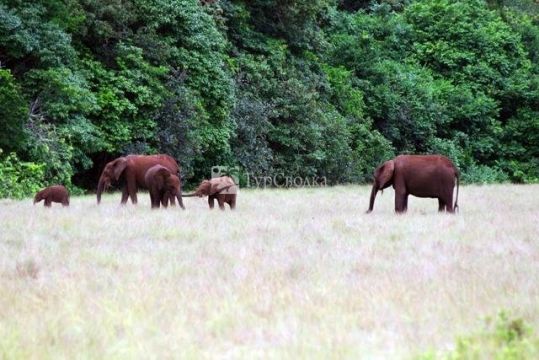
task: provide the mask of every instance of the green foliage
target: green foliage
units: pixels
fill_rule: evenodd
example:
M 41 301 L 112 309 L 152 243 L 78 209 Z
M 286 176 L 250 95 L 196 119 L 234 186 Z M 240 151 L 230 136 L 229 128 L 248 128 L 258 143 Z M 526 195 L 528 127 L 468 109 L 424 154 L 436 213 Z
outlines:
M 69 185 L 71 184 L 71 177 L 74 172 L 73 166 L 74 160 L 74 148 L 65 137 L 70 135 L 59 130 L 57 126 L 45 122 L 43 116 L 39 115 L 31 116 L 27 124 L 28 142 L 23 153 L 28 155 L 34 162 L 45 164 L 45 173 L 44 177 L 47 182 L 58 183 Z
M 113 71 L 107 70 L 98 62 L 90 60 L 85 61 L 86 76 L 91 82 L 93 90 L 96 95 L 97 106 L 89 115 L 98 128 L 101 135 L 101 145 L 106 150 L 112 152 L 124 149 L 132 142 L 150 142 L 156 125 L 153 118 L 161 106 L 167 93 L 165 87 L 161 82 L 165 77 L 167 70 L 164 66 L 153 66 L 144 60 L 142 52 L 140 48 L 119 43 L 116 50 L 118 54 L 116 61 L 118 68 Z
M 19 85 L 8 70 L 0 69 L 0 127 L 2 130 L 0 133 L 0 147 L 9 151 L 16 151 L 21 149 L 25 138 L 24 129 L 23 125 L 28 111 Z
M 197 153 L 203 148 L 202 139 L 195 134 L 196 125 L 196 121 L 204 111 L 201 104 L 197 102 L 196 97 L 193 93 L 185 84 L 185 74 L 177 71 L 168 75 L 168 79 L 166 83 L 166 87 L 171 92 L 158 112 L 156 116 L 157 128 L 157 142 L 156 146 L 159 152 L 168 154 L 177 159 L 181 159 L 180 163 L 181 165 L 182 176 L 189 178 L 194 178 L 196 170 L 194 161 Z M 209 176 L 206 173 L 202 176 Z
M 539 182 L 538 144 L 539 84 L 539 20 L 530 1 L 502 2 L 434 0 L 372 1 L 318 0 L 314 1 L 172 0 L 4 0 L 0 6 L 0 126 L 0 146 L 25 161 L 44 164 L 44 179 L 70 185 L 72 176 L 103 165 L 91 160 L 124 154 L 165 152 L 177 158 L 189 183 L 197 183 L 213 165 L 239 165 L 253 175 L 326 176 L 329 183 L 370 181 L 375 166 L 398 153 L 442 153 L 456 161 L 466 182 Z
M 44 170 L 45 164 L 39 164 L 31 162 L 24 162 L 19 159 L 15 153 L 10 153 L 3 158 L 2 149 L 0 149 L 0 177 L 0 198 L 11 198 L 20 199 L 28 196 L 32 196 L 44 186 Z
M 539 181 L 539 111 L 534 111 L 528 108 L 522 108 L 516 115 L 507 121 L 502 138 L 502 145 L 504 157 L 500 161 L 500 166 L 509 176 L 512 181 L 523 183 Z
M 346 178 L 340 181 L 367 182 L 372 178 L 372 170 L 380 163 L 394 156 L 393 147 L 380 132 L 373 128 L 373 121 L 365 115 L 367 111 L 363 92 L 353 82 L 352 72 L 341 66 L 335 68 L 324 63 L 322 67 L 330 86 L 329 100 L 340 114 L 345 118 L 345 125 L 349 133 L 348 138 L 340 138 L 336 135 L 335 139 L 348 140 L 350 155 L 339 158 L 339 161 L 345 160 L 352 164 L 349 170 Z M 343 164 L 341 170 L 347 166 Z M 336 151 L 335 155 L 340 153 Z
M 264 34 L 281 38 L 285 40 L 295 49 L 320 49 L 324 44 L 323 33 L 320 28 L 320 24 L 324 21 L 325 14 L 334 6 L 334 1 L 330 0 L 300 0 L 296 1 L 276 0 L 267 1 L 265 0 L 256 0 L 252 1 L 245 1 L 245 5 L 252 16 L 251 17 L 251 22 L 254 28 Z
M 514 159 L 515 142 L 529 143 L 527 139 L 516 139 L 511 147 L 506 146 L 517 133 L 512 130 L 520 109 L 528 107 L 537 110 L 537 70 L 531 65 L 537 46 L 537 25 L 524 15 L 510 13 L 515 18 L 526 20 L 521 23 L 514 20 L 508 23 L 482 1 L 440 1 L 416 1 L 401 8 L 402 12 L 396 13 L 383 4 L 372 8 L 372 13 L 338 14 L 332 19 L 334 24 L 330 42 L 335 45 L 329 58 L 332 63 L 353 70 L 358 80 L 357 85 L 364 93 L 367 114 L 373 117 L 374 124 L 391 143 L 398 153 L 442 153 L 451 157 L 461 168 L 467 181 L 502 181 L 509 178 L 514 181 L 534 181 L 538 173 L 534 162 L 533 146 L 527 146 L 525 152 L 528 158 Z M 533 118 L 527 117 L 525 123 L 533 128 Z
M 46 116 L 50 122 L 59 124 L 64 123 L 72 117 L 76 115 L 84 115 L 96 110 L 96 101 L 95 97 L 88 87 L 88 85 L 84 77 L 68 68 L 62 67 L 55 67 L 44 70 L 38 69 L 29 71 L 26 75 L 26 82 L 25 87 L 29 93 L 27 96 L 33 99 L 39 99 L 40 105 L 40 109 Z
M 466 183 L 473 183 L 484 184 L 506 182 L 510 179 L 509 178 L 506 173 L 501 170 L 497 168 L 489 167 L 485 165 L 478 165 L 475 163 L 473 163 L 468 166 L 465 169 L 462 176 L 462 181 Z
M 319 59 L 308 53 L 305 59 L 289 54 L 283 42 L 267 41 L 265 48 L 266 54 L 257 56 L 241 56 L 236 64 L 238 75 L 237 82 L 239 91 L 237 95 L 241 100 L 237 105 L 233 114 L 238 128 L 237 138 L 234 144 L 235 153 L 242 166 L 250 173 L 272 176 L 283 174 L 290 176 L 325 176 L 330 183 L 349 181 L 357 173 L 358 165 L 353 162 L 354 154 L 352 148 L 357 139 L 353 136 L 360 125 L 369 127 L 368 121 L 363 119 L 361 93 L 353 90 L 349 84 L 348 73 L 338 74 L 339 70 L 318 65 Z M 338 92 L 332 89 L 332 82 L 349 92 L 338 98 Z M 331 103 L 336 102 L 337 107 Z
M 243 169 L 253 176 L 264 176 L 270 173 L 272 166 L 272 150 L 268 142 L 268 134 L 271 124 L 269 117 L 270 109 L 270 105 L 252 94 L 243 92 L 238 95 L 238 99 L 232 115 L 237 126 L 236 136 L 233 145 L 235 157 L 241 165 Z
M 160 63 L 175 72 L 179 71 L 185 75 L 181 85 L 173 82 L 168 82 L 170 94 L 181 93 L 185 87 L 192 102 L 186 106 L 198 109 L 191 113 L 189 136 L 197 147 L 188 158 L 179 160 L 193 166 L 197 178 L 207 174 L 211 166 L 217 163 L 231 163 L 232 157 L 230 146 L 230 140 L 234 131 L 234 125 L 229 116 L 234 102 L 232 77 L 227 65 L 228 57 L 225 51 L 227 41 L 219 31 L 215 19 L 201 6 L 199 1 L 192 0 L 164 1 L 135 1 L 137 17 L 143 19 L 146 26 L 143 30 L 138 32 L 135 38 L 150 59 Z M 163 149 L 169 147 L 165 144 L 156 144 L 156 147 Z M 159 57 L 149 54 L 157 50 Z M 182 154 L 187 155 L 188 151 L 180 150 Z M 174 88 L 175 84 L 181 88 Z
M 455 349 L 449 353 L 441 355 L 437 355 L 432 351 L 417 357 L 422 360 L 433 359 L 446 359 L 450 360 L 467 359 L 531 359 L 539 357 L 539 338 L 533 332 L 530 326 L 521 318 L 517 318 L 511 317 L 507 312 L 501 311 L 495 319 L 487 319 L 485 323 L 485 328 L 479 333 L 473 335 L 458 338 Z
M 41 67 L 60 66 L 70 64 L 76 57 L 76 53 L 71 44 L 71 36 L 54 21 L 47 12 L 47 8 L 39 3 L 30 4 L 14 2 L 17 6 L 11 9 L 0 3 L 0 44 L 7 56 L 7 64 L 17 71 L 25 71 L 24 66 Z

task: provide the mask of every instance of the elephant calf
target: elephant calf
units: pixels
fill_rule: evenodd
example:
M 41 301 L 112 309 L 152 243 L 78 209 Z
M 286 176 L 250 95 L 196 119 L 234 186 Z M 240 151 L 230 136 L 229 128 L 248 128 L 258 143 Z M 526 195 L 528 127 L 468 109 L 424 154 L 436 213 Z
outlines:
M 69 206 L 69 192 L 64 186 L 60 185 L 53 185 L 42 190 L 38 192 L 35 196 L 33 201 L 34 205 L 44 199 L 44 206 L 49 207 L 51 206 L 51 202 L 55 202 L 60 203 L 64 206 Z
M 152 208 L 159 208 L 161 204 L 166 208 L 170 199 L 171 205 L 175 205 L 174 198 L 181 194 L 181 188 L 179 176 L 171 173 L 169 169 L 161 165 L 155 165 L 148 169 L 145 175 L 145 183 L 149 190 Z M 183 209 L 183 202 L 179 204 Z
M 229 204 L 231 210 L 234 210 L 236 206 L 237 190 L 237 186 L 234 182 L 233 179 L 227 176 L 217 177 L 210 180 L 203 180 L 194 193 L 181 196 L 188 197 L 197 196 L 199 197 L 208 196 L 208 202 L 210 210 L 214 208 L 214 200 L 217 199 L 220 209 L 225 211 L 225 203 Z
M 385 162 L 376 169 L 374 173 L 374 181 L 371 193 L 369 208 L 367 212 L 370 213 L 373 209 L 375 198 L 378 191 L 386 188 L 392 185 L 395 190 L 395 211 L 398 213 L 406 212 L 407 208 L 408 195 L 413 195 L 418 197 L 433 198 L 437 198 L 439 205 L 439 211 L 446 211 L 453 213 L 458 206 L 459 176 L 459 171 L 450 159 L 441 155 L 401 155 L 393 159 Z M 456 198 L 454 206 L 452 202 L 453 198 L 453 190 L 455 186 L 455 179 L 457 184 Z

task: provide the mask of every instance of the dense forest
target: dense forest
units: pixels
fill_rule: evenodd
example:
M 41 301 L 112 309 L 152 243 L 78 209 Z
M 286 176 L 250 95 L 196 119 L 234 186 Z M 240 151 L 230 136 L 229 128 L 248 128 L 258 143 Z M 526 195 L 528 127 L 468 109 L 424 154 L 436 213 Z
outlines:
M 387 1 L 321 0 L 0 0 L 0 196 L 24 197 L 41 185 L 63 183 L 75 190 L 93 189 L 104 163 L 127 153 L 168 153 L 179 161 L 188 186 L 207 176 L 212 165 L 237 166 L 253 175 L 325 176 L 330 184 L 368 182 L 377 163 L 401 153 L 442 153 L 455 160 L 465 182 L 539 182 L 539 5 L 534 0 L 508 1 L 395 0 Z

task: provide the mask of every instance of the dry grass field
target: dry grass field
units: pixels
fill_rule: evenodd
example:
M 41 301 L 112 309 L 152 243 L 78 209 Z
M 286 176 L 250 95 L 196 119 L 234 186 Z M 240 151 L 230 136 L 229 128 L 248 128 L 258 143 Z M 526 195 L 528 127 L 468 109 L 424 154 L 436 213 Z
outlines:
M 191 198 L 185 200 L 187 210 L 174 209 L 150 211 L 148 194 L 139 194 L 139 205 L 119 206 L 120 193 L 107 195 L 100 207 L 93 196 L 72 198 L 70 208 L 33 206 L 30 198 L 24 201 L 0 200 L 0 358 L 13 359 L 41 358 L 64 359 L 263 358 L 412 358 L 428 352 L 441 356 L 454 348 L 457 337 L 478 331 L 485 320 L 503 310 L 525 321 L 537 335 L 539 328 L 539 186 L 498 185 L 494 186 L 465 186 L 460 188 L 460 213 L 455 216 L 437 213 L 437 200 L 410 198 L 408 214 L 398 216 L 393 213 L 393 189 L 378 195 L 373 214 L 366 215 L 370 187 L 347 186 L 321 189 L 273 190 L 241 190 L 236 212 L 208 211 L 205 199 Z

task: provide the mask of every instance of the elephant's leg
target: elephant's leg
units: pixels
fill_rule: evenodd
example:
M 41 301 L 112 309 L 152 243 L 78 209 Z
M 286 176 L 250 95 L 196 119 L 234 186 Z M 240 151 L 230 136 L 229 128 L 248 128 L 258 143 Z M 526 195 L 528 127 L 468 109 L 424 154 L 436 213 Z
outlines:
M 448 213 L 454 213 L 454 210 L 452 200 L 452 188 L 451 191 L 446 191 L 442 199 L 445 204 L 445 207 Z
M 127 180 L 127 190 L 129 194 L 129 197 L 131 197 L 131 200 L 133 204 L 137 204 L 138 201 L 137 196 L 137 186 L 136 179 L 133 177 L 129 177 Z
M 127 188 L 127 186 L 123 186 L 122 191 L 122 193 L 121 204 L 124 205 L 127 203 L 129 195 Z
M 438 198 L 438 202 L 439 206 L 438 210 L 439 212 L 443 212 L 446 208 L 446 204 L 445 203 L 442 199 L 443 198 Z
M 208 200 L 209 208 L 212 209 L 214 208 L 214 197 L 212 196 L 208 196 Z
M 236 197 L 234 194 L 231 198 L 229 203 L 231 210 L 234 210 L 236 206 Z
M 160 206 L 160 201 L 158 195 L 153 192 L 150 192 L 151 206 L 152 209 L 161 207 Z
M 404 200 L 404 212 L 408 211 L 407 210 L 408 204 L 408 196 L 410 195 L 406 194 Z
M 164 208 L 167 208 L 168 206 L 169 196 L 168 194 L 164 194 L 161 198 L 160 200 L 161 204 Z
M 182 197 L 181 192 L 177 195 L 178 204 L 181 208 L 185 210 L 185 206 L 184 206 Z
M 51 207 L 51 203 L 52 201 L 48 198 L 46 198 L 44 204 L 45 207 Z
M 65 206 L 69 206 L 69 198 L 66 198 L 62 200 L 62 205 Z
M 161 203 L 159 204 L 166 208 L 168 207 L 168 203 L 170 195 L 168 192 L 160 192 L 157 201 Z
M 395 212 L 400 213 L 404 213 L 406 210 L 407 195 L 405 192 L 401 192 L 396 190 L 395 193 Z
M 129 195 L 133 204 L 137 204 L 138 203 L 137 194 L 137 188 L 135 187 L 129 189 Z
M 171 194 L 170 194 L 166 197 L 168 197 L 168 201 L 170 202 L 170 206 L 174 206 L 174 207 L 176 206 L 175 197 Z
M 224 203 L 225 205 L 224 197 L 222 195 L 218 195 L 217 197 L 218 203 L 220 210 L 225 210 L 225 208 Z

